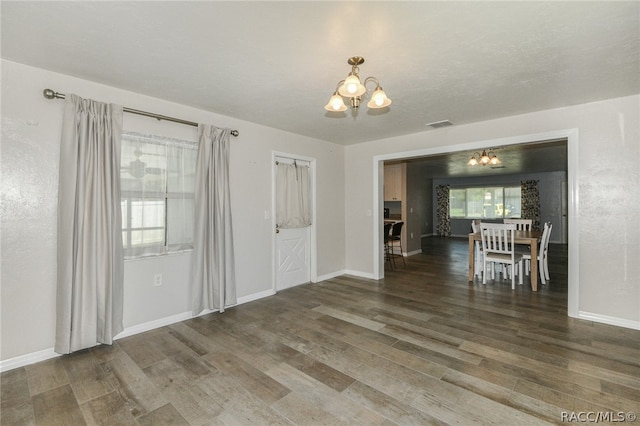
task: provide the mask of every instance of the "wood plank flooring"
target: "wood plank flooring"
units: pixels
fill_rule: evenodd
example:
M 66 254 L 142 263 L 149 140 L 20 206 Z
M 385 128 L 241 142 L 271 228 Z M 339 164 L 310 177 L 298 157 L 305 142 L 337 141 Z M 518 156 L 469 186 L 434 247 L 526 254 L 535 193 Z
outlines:
M 564 413 L 593 412 L 640 413 L 640 331 L 567 318 L 567 277 L 566 246 L 551 245 L 551 282 L 533 294 L 526 282 L 512 291 L 509 281 L 467 283 L 467 240 L 426 237 L 422 254 L 408 257 L 406 267 L 387 272 L 385 280 L 376 281 L 347 276 L 288 289 L 274 296 L 229 309 L 223 314 L 211 314 L 119 340 L 114 345 L 95 348 L 2 373 L 0 424 L 5 425 L 320 425 L 537 424 L 562 423 Z

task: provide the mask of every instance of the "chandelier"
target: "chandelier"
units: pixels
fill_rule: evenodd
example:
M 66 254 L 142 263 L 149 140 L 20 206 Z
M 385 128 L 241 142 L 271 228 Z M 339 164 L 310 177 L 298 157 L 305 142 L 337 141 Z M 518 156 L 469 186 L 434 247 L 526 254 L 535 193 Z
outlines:
M 338 82 L 336 89 L 324 109 L 331 112 L 341 112 L 347 109 L 343 98 L 349 98 L 351 109 L 356 112 L 360 105 L 361 100 L 367 94 L 366 83 L 373 82 L 376 86 L 367 105 L 367 106 L 374 109 L 386 107 L 392 103 L 383 90 L 376 77 L 367 77 L 362 83 L 359 76 L 359 70 L 358 66 L 364 63 L 364 58 L 356 56 L 348 59 L 348 64 L 353 67 L 347 78 Z
M 500 164 L 500 161 L 496 155 L 491 151 L 487 154 L 486 150 L 483 150 L 481 155 L 479 152 L 475 152 L 471 158 L 466 165 L 474 166 L 480 164 L 483 166 L 489 164 L 493 165 Z

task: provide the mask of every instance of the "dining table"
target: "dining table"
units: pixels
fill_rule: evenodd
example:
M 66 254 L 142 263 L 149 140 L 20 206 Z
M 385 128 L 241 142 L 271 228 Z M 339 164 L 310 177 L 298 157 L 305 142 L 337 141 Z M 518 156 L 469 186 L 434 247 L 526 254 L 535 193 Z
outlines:
M 532 291 L 537 291 L 538 281 L 538 246 L 543 232 L 539 230 L 515 230 L 514 239 L 515 244 L 527 245 L 530 247 L 531 263 L 531 269 L 530 273 L 531 277 L 531 287 Z M 474 281 L 474 256 L 475 252 L 474 247 L 476 241 L 481 242 L 482 241 L 481 232 L 473 232 L 468 235 L 469 241 L 469 282 Z

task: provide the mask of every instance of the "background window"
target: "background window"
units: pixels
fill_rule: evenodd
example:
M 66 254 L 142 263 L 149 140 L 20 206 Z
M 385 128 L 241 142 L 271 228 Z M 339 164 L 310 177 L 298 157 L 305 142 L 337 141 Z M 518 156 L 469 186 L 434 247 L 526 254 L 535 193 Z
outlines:
M 456 218 L 483 219 L 518 218 L 521 216 L 521 189 L 519 185 L 516 187 L 481 187 L 459 188 L 450 190 L 450 218 Z
M 121 162 L 121 197 L 123 240 L 125 259 L 184 251 L 193 249 L 193 230 L 195 171 L 197 152 L 197 143 L 154 136 L 142 135 L 126 132 L 122 137 Z

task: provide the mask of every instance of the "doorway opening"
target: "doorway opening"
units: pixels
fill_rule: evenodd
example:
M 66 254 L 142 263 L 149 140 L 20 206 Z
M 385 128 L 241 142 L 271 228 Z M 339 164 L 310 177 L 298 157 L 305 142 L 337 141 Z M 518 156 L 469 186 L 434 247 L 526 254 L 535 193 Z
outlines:
M 384 179 L 384 168 L 385 162 L 395 162 L 422 157 L 450 155 L 466 156 L 470 152 L 474 152 L 489 147 L 511 147 L 517 145 L 543 144 L 549 142 L 566 141 L 566 187 L 565 195 L 567 202 L 563 208 L 566 215 L 566 241 L 568 245 L 568 303 L 567 310 L 570 317 L 578 317 L 579 272 L 578 267 L 578 221 L 577 208 L 578 186 L 577 178 L 578 150 L 578 129 L 569 129 L 541 134 L 526 135 L 451 146 L 450 145 L 414 151 L 380 155 L 373 158 L 373 233 L 374 249 L 373 254 L 374 278 L 379 279 L 384 278 L 383 239 Z M 460 161 L 461 167 L 466 167 L 466 161 Z

